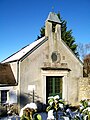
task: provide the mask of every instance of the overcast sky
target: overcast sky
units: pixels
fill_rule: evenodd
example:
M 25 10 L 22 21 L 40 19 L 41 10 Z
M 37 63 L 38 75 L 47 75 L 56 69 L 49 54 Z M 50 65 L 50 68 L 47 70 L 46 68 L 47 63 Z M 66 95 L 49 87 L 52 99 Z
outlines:
M 67 25 L 68 29 L 72 29 L 73 33 L 73 35 L 77 44 L 81 43 L 86 44 L 90 43 L 90 0 L 0 0 L 0 61 L 8 57 L 12 54 L 16 52 L 26 45 L 31 43 L 36 40 L 37 37 L 40 33 L 40 28 L 44 25 L 45 21 L 46 20 L 49 13 L 50 12 L 54 11 L 55 12 L 57 13 L 58 11 L 61 13 L 61 17 L 65 20 L 67 21 Z M 52 7 L 54 7 L 53 11 L 52 9 Z

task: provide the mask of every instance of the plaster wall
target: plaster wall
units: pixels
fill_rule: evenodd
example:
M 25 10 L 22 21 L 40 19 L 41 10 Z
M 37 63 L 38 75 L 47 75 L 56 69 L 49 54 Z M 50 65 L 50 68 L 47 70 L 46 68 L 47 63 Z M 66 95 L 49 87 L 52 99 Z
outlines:
M 58 51 L 60 54 L 60 63 L 67 63 L 67 65 L 70 70 L 68 73 L 67 71 L 65 75 L 64 72 L 65 71 L 56 71 L 56 70 L 52 72 L 53 71 L 47 71 L 47 73 L 41 69 L 45 64 L 46 62 L 49 65 L 53 66 L 53 63 L 50 63 L 49 60 L 49 56 L 48 52 L 49 50 L 48 45 L 48 41 L 47 41 L 35 51 L 26 58 L 20 63 L 20 89 L 21 93 L 27 97 L 29 96 L 28 102 L 31 101 L 32 101 L 32 91 L 28 90 L 28 86 L 31 85 L 35 85 L 35 99 L 41 101 L 45 103 L 46 99 L 45 93 L 46 91 L 46 84 L 45 79 L 46 81 L 46 76 L 64 76 L 63 80 L 64 82 L 63 91 L 63 98 L 70 103 L 75 104 L 73 105 L 78 104 L 78 100 L 79 86 L 78 87 L 79 78 L 82 77 L 82 66 L 75 56 L 69 51 L 68 50 L 65 45 L 61 42 L 60 42 L 59 46 Z
M 43 62 L 48 55 L 48 42 L 45 42 L 43 45 L 38 48 L 37 49 L 37 50 L 32 53 L 20 63 L 20 89 L 21 95 L 22 93 L 25 98 L 29 97 L 27 98 L 29 99 L 25 102 L 29 101 L 27 102 L 32 102 L 32 90 L 29 90 L 28 86 L 29 88 L 30 84 L 31 86 L 33 85 L 35 86 L 35 90 L 34 91 L 35 97 L 34 99 L 38 101 L 41 101 L 42 103 L 43 99 L 42 90 L 44 86 L 42 83 L 43 83 L 42 79 L 41 78 L 41 67 L 43 66 Z M 22 102 L 22 99 L 21 100 Z
M 17 62 L 11 62 L 10 65 L 14 76 L 16 80 L 17 83 Z
M 61 57 L 61 62 L 67 63 L 67 65 L 70 70 L 70 72 L 68 74 L 68 83 L 67 81 L 68 87 L 68 101 L 73 104 L 76 105 L 74 104 L 78 104 L 79 98 L 78 97 L 79 89 L 79 85 L 78 87 L 79 83 L 79 78 L 82 78 L 83 76 L 83 67 L 81 62 L 80 64 L 80 62 L 71 51 L 67 48 L 65 44 L 64 45 L 62 41 L 59 45 L 59 48 L 58 48 L 61 54 L 60 53 Z

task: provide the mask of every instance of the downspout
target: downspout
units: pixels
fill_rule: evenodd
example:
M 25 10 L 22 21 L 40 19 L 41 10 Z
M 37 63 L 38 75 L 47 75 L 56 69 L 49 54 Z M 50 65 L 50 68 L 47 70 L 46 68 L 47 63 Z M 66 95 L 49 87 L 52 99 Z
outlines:
M 18 60 L 17 62 L 17 99 L 18 111 L 19 114 L 20 110 L 20 78 L 19 80 L 20 76 L 20 65 L 19 67 L 20 64 Z
M 19 61 L 17 61 L 17 86 L 19 82 Z

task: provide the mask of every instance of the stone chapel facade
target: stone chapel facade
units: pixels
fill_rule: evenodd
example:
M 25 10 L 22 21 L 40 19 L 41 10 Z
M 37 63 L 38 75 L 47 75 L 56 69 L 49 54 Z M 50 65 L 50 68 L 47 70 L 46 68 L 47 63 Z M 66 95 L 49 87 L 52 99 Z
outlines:
M 47 103 L 47 99 L 49 96 L 53 96 L 58 94 L 61 98 L 70 103 L 74 105 L 78 104 L 80 100 L 79 95 L 79 81 L 80 77 L 82 80 L 83 76 L 83 65 L 81 61 L 77 58 L 71 50 L 65 43 L 61 38 L 61 23 L 57 15 L 56 14 L 51 12 L 52 13 L 49 13 L 48 17 L 45 22 L 45 36 L 41 38 L 29 45 L 23 48 L 19 51 L 6 59 L 1 63 L 4 64 L 8 64 L 10 65 L 17 84 L 14 85 L 14 91 L 16 91 L 17 102 L 20 103 L 21 107 L 26 104 L 34 100 L 35 101 L 39 101 L 43 103 Z M 9 86 L 9 90 L 10 92 L 10 88 Z M 8 86 L 3 86 L 6 87 Z

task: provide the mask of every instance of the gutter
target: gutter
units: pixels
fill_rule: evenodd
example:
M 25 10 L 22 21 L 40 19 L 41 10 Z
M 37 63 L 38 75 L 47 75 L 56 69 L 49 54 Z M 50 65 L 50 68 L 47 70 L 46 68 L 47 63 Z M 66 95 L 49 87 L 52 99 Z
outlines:
M 19 82 L 19 61 L 17 61 L 17 86 Z

